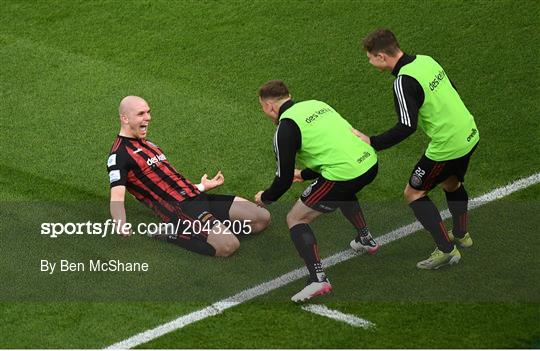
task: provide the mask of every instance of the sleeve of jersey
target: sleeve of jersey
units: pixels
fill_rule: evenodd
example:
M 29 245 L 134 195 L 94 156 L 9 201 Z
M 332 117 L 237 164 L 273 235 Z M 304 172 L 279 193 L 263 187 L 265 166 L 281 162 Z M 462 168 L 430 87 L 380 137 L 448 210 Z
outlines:
M 111 188 L 117 186 L 123 185 L 125 186 L 127 182 L 127 176 L 129 160 L 129 156 L 121 146 L 115 153 L 111 153 L 107 161 L 107 169 L 109 177 L 110 186 Z
M 263 192 L 261 199 L 265 204 L 269 204 L 279 199 L 290 187 L 293 181 L 296 153 L 300 145 L 301 139 L 300 131 L 296 123 L 289 119 L 283 119 L 279 124 L 274 137 L 274 148 L 277 166 L 276 173 L 274 180 L 270 187 Z
M 377 151 L 389 148 L 399 143 L 414 133 L 417 127 L 418 119 L 418 112 L 424 101 L 424 93 L 419 83 L 413 78 L 409 76 L 398 76 L 394 82 L 393 88 L 394 102 L 396 112 L 398 120 L 395 126 L 383 133 L 370 138 L 371 146 Z

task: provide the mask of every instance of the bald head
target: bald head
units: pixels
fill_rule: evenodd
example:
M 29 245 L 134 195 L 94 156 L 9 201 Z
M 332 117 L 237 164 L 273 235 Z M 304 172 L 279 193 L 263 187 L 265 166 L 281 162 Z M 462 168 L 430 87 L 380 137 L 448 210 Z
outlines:
M 149 123 L 151 119 L 150 108 L 147 103 L 143 98 L 136 96 L 126 96 L 121 101 L 119 105 L 119 113 L 121 128 L 120 135 L 135 138 L 145 138 L 147 133 Z
M 148 105 L 146 101 L 142 98 L 137 96 L 125 96 L 121 101 L 119 107 L 119 115 L 126 115 L 130 112 L 134 110 L 138 107 L 142 105 Z

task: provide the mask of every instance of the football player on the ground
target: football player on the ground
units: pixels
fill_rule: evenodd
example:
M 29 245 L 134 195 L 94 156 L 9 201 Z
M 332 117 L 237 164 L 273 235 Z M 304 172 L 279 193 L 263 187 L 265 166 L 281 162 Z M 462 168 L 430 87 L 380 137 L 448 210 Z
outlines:
M 370 138 L 362 134 L 361 137 L 376 150 L 383 150 L 399 143 L 412 134 L 419 125 L 431 140 L 425 153 L 414 167 L 404 191 L 404 195 L 419 222 L 430 232 L 437 246 L 429 258 L 417 263 L 417 267 L 423 269 L 436 269 L 442 266 L 458 263 L 461 255 L 454 243 L 462 247 L 471 247 L 472 240 L 467 228 L 468 220 L 468 195 L 463 184 L 469 161 L 479 142 L 479 133 L 473 117 L 467 108 L 444 70 L 433 58 L 423 55 L 408 55 L 401 50 L 394 34 L 388 29 L 379 29 L 369 34 L 363 41 L 363 47 L 371 64 L 382 71 L 391 71 L 396 78 L 393 85 L 394 91 L 394 104 L 399 120 L 394 127 L 383 133 Z M 453 232 L 447 232 L 438 210 L 427 195 L 438 183 L 442 184 L 453 220 Z
M 292 240 L 298 252 L 305 262 L 310 276 L 308 284 L 291 299 L 296 302 L 307 300 L 314 296 L 327 294 L 332 288 L 322 268 L 317 241 L 309 224 L 321 214 L 333 212 L 338 208 L 356 229 L 356 238 L 351 241 L 350 246 L 356 250 L 366 250 L 371 253 L 375 253 L 379 246 L 373 239 L 369 231 L 357 198 L 356 193 L 373 181 L 378 171 L 377 158 L 373 148 L 358 138 L 350 124 L 330 106 L 324 102 L 313 100 L 294 103 L 287 87 L 282 81 L 274 80 L 266 83 L 259 90 L 259 102 L 264 112 L 277 126 L 274 138 L 274 150 L 276 155 L 277 169 L 274 181 L 269 188 L 256 194 L 255 202 L 263 206 L 278 200 L 290 187 L 292 182 L 316 179 L 304 192 L 287 215 L 287 222 Z M 307 168 L 301 171 L 295 168 L 295 158 Z
M 238 238 L 230 233 L 223 221 L 239 221 L 244 228 L 243 233 L 259 233 L 269 225 L 270 215 L 268 211 L 241 197 L 230 195 L 207 194 L 206 192 L 223 184 L 224 178 L 220 171 L 213 179 L 209 179 L 205 173 L 200 184 L 193 184 L 177 171 L 169 162 L 160 148 L 146 139 L 151 118 L 150 108 L 144 99 L 134 96 L 126 96 L 121 102 L 119 107 L 120 131 L 111 149 L 107 164 L 110 182 L 110 209 L 113 219 L 126 223 L 126 215 L 124 203 L 126 189 L 138 200 L 150 208 L 166 223 L 183 223 L 177 233 L 167 233 L 167 240 L 189 250 L 205 255 L 227 257 L 234 253 L 240 246 Z M 132 234 L 123 227 L 121 234 L 128 236 Z M 210 230 L 200 230 L 207 227 Z

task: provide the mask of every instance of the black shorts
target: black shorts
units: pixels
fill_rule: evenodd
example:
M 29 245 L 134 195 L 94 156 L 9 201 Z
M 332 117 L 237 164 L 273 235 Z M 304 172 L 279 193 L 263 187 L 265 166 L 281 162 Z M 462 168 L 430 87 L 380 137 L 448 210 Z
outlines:
M 374 180 L 378 172 L 378 164 L 375 164 L 365 173 L 354 179 L 346 181 L 334 181 L 328 180 L 321 176 L 317 178 L 314 182 L 305 189 L 300 198 L 305 205 L 320 212 L 327 213 L 335 211 L 343 201 L 357 200 L 355 194 Z
M 176 241 L 179 245 L 182 241 L 193 240 L 202 240 L 206 242 L 209 230 L 212 227 L 215 220 L 221 221 L 230 220 L 229 211 L 236 196 L 233 195 L 208 194 L 203 192 L 195 197 L 184 201 L 180 203 L 176 206 L 176 211 L 177 217 L 169 222 L 174 224 L 176 231 L 173 233 L 167 233 L 167 241 Z
M 478 142 L 470 152 L 460 158 L 444 161 L 435 161 L 430 159 L 424 154 L 415 166 L 409 179 L 409 185 L 413 188 L 419 190 L 431 190 L 438 184 L 446 180 L 451 176 L 456 176 L 460 183 L 464 181 L 470 159 L 478 145 Z

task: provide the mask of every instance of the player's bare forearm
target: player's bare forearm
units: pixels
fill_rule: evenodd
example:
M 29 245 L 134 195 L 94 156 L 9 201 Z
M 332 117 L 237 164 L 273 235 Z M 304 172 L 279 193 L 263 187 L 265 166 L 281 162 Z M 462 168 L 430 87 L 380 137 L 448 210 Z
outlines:
M 369 137 L 361 132 L 354 128 L 352 128 L 352 133 L 362 140 L 363 141 L 368 144 L 371 144 L 370 137 Z
M 125 209 L 124 202 L 116 201 L 111 201 L 110 204 L 110 211 L 112 219 L 116 220 L 117 222 L 122 221 L 122 223 L 126 223 L 126 214 Z
M 112 219 L 116 221 L 119 225 L 121 235 L 126 236 L 132 235 L 130 230 L 124 230 L 123 225 L 127 223 L 125 207 L 124 203 L 125 195 L 125 186 L 117 186 L 112 188 L 111 189 L 110 211 Z

